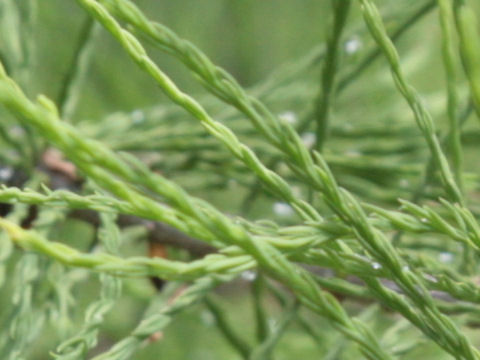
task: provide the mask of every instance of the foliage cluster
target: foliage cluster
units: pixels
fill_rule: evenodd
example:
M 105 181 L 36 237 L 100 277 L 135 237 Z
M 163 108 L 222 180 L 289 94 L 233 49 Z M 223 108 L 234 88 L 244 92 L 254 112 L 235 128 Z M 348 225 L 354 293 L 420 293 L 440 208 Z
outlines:
M 150 16 L 131 0 L 76 0 L 87 16 L 73 47 L 73 57 L 54 99 L 34 94 L 40 71 L 37 30 L 43 26 L 37 16 L 46 5 L 41 2 L 2 0 L 0 7 L 0 153 L 1 201 L 0 236 L 1 328 L 0 351 L 3 359 L 45 358 L 37 353 L 49 347 L 52 358 L 110 360 L 149 358 L 146 348 L 161 348 L 173 321 L 198 305 L 231 347 L 230 358 L 257 359 L 287 358 L 298 342 L 311 341 L 304 358 L 321 355 L 322 359 L 439 359 L 480 359 L 475 329 L 478 325 L 480 290 L 478 283 L 480 240 L 477 158 L 480 110 L 480 44 L 477 3 L 465 0 L 432 0 L 412 1 L 332 0 L 324 8 L 326 39 L 303 56 L 285 64 L 248 89 L 193 44 Z M 165 100 L 130 112 L 88 113 L 81 104 L 89 97 L 96 58 L 107 34 L 130 60 L 127 66 L 142 70 L 134 75 L 159 87 Z M 168 54 L 203 86 L 189 94 L 165 72 L 163 54 Z M 253 320 L 249 325 L 235 309 L 246 304 L 222 304 L 231 293 L 242 294 L 251 291 Z M 121 335 L 108 327 L 128 316 L 133 302 L 145 311 Z M 146 243 L 168 245 L 166 257 L 150 257 L 144 249 Z M 162 292 L 154 292 L 148 281 L 149 276 L 169 280 Z M 186 339 L 194 336 L 187 325 L 179 333 Z M 101 59 L 102 66 L 115 66 L 112 59 Z M 420 68 L 426 81 L 418 81 L 416 69 Z M 425 57 L 421 47 L 439 54 Z M 427 34 L 425 47 L 416 39 Z M 214 358 L 196 352 L 195 358 Z

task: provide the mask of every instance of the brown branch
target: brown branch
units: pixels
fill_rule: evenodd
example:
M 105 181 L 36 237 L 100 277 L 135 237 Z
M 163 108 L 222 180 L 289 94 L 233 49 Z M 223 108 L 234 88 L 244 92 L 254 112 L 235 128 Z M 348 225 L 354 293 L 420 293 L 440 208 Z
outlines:
M 206 255 L 218 251 L 214 247 L 200 240 L 193 238 L 170 226 L 164 223 L 145 220 L 131 215 L 120 214 L 117 221 L 118 225 L 122 228 L 138 225 L 142 225 L 146 227 L 148 231 L 148 241 L 170 246 L 186 250 L 193 255 L 197 257 L 202 257 Z M 85 221 L 97 228 L 100 224 L 99 216 L 95 211 L 90 210 L 81 209 L 72 211 L 68 216 Z

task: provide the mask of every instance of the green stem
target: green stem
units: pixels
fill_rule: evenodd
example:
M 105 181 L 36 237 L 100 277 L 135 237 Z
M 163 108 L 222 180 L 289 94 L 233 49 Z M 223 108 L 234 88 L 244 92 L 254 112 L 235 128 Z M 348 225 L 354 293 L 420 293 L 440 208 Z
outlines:
M 258 274 L 256 278 L 252 283 L 252 295 L 254 303 L 254 308 L 256 323 L 256 328 L 257 340 L 262 343 L 269 335 L 268 321 L 266 312 L 262 303 L 264 284 L 265 286 L 265 280 L 261 274 Z
M 456 22 L 457 31 L 460 41 L 460 52 L 464 69 L 467 76 L 467 80 L 470 86 L 471 97 L 472 97 L 475 110 L 479 119 L 480 119 L 480 45 L 478 27 L 478 21 L 474 10 L 463 0 L 455 0 L 454 7 L 454 11 Z
M 349 12 L 351 0 L 332 0 L 333 14 L 333 24 L 329 31 L 327 42 L 327 48 L 321 81 L 321 93 L 318 97 L 316 108 L 316 119 L 317 123 L 316 142 L 316 149 L 321 152 L 327 137 L 329 119 L 333 100 L 335 92 L 334 90 L 336 73 L 339 66 L 340 56 L 340 41 L 342 37 L 342 33 L 345 27 L 347 17 Z
M 221 331 L 225 338 L 232 346 L 244 359 L 248 359 L 251 351 L 250 346 L 241 338 L 236 334 L 234 330 L 227 320 L 225 312 L 213 298 L 212 296 L 206 296 L 204 302 L 205 304 L 215 319 L 217 327 Z

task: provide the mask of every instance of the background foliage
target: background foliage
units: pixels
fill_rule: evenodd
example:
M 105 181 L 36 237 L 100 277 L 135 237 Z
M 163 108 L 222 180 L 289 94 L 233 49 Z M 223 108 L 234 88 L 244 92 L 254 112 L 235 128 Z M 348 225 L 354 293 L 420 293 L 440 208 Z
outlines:
M 301 1 L 186 1 L 166 2 L 116 0 L 36 1 L 0 0 L 0 170 L 1 232 L 0 241 L 0 353 L 4 359 L 243 359 L 289 359 L 293 357 L 332 359 L 478 359 L 478 252 L 480 248 L 478 153 L 480 103 L 480 44 L 477 2 L 457 0 L 420 1 L 364 0 Z M 152 243 L 166 242 L 168 258 L 152 258 Z M 152 284 L 152 276 L 170 280 L 159 292 Z

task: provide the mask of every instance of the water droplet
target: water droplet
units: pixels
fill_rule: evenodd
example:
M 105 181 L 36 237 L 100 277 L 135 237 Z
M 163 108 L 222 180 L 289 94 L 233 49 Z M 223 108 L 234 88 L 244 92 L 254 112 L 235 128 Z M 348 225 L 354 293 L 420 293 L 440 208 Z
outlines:
M 137 109 L 137 110 L 132 111 L 132 113 L 130 114 L 132 121 L 134 124 L 138 124 L 142 123 L 145 119 L 145 117 L 143 111 Z
M 301 138 L 304 145 L 308 148 L 310 148 L 315 144 L 316 140 L 316 136 L 314 133 L 310 132 L 305 132 L 307 133 L 302 134 Z
M 13 126 L 9 129 L 10 136 L 11 135 L 16 137 L 20 137 L 24 135 L 25 133 L 24 129 L 20 126 L 17 125 Z
M 207 326 L 211 326 L 215 324 L 215 320 L 212 314 L 208 311 L 202 311 L 200 315 L 201 320 L 203 324 Z
M 373 269 L 378 270 L 382 268 L 382 265 L 376 262 L 374 262 L 373 264 L 372 262 L 372 267 Z
M 453 261 L 453 254 L 449 252 L 441 252 L 438 257 L 440 262 L 447 263 L 449 263 Z
M 269 318 L 268 321 L 268 325 L 271 331 L 275 331 L 278 325 L 278 323 L 275 319 Z
M 97 313 L 96 312 L 93 316 L 93 320 L 97 323 L 101 323 L 103 319 L 103 314 Z
M 293 215 L 294 211 L 293 209 L 289 204 L 281 202 L 275 202 L 273 206 L 273 211 L 276 215 L 281 216 L 285 216 L 285 217 Z
M 426 218 L 421 218 L 421 222 L 424 223 L 428 223 L 428 219 Z
M 250 282 L 255 280 L 257 276 L 257 274 L 256 272 L 251 270 L 246 270 L 248 271 L 244 271 L 241 275 L 241 278 L 246 281 L 248 281 Z
M 280 119 L 281 120 L 286 122 L 287 123 L 292 124 L 292 125 L 296 123 L 298 119 L 297 118 L 296 114 L 292 111 L 287 111 L 278 115 Z
M 356 150 L 348 150 L 345 154 L 346 156 L 351 157 L 359 157 L 361 156 L 361 152 L 360 152 Z
M 347 41 L 345 43 L 344 47 L 347 54 L 351 55 L 355 53 L 361 48 L 362 44 L 362 43 L 359 39 L 354 37 L 355 38 L 350 39 Z
M 0 181 L 7 181 L 10 179 L 13 174 L 13 169 L 9 167 L 0 167 Z
M 424 276 L 423 274 L 424 278 L 431 282 L 436 283 L 438 282 L 437 278 L 436 278 L 433 276 L 429 274 L 424 274 Z
M 402 268 L 402 270 L 406 272 L 410 271 L 410 267 L 408 265 L 404 265 Z

